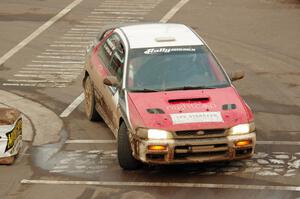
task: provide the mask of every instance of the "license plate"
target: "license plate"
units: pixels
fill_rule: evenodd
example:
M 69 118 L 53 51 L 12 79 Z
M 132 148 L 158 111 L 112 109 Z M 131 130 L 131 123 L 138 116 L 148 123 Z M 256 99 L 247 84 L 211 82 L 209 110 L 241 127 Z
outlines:
M 171 114 L 171 116 L 173 124 L 180 124 L 193 123 L 197 123 L 216 122 L 223 122 L 223 119 L 220 112 L 197 112 L 193 113 L 189 113 Z

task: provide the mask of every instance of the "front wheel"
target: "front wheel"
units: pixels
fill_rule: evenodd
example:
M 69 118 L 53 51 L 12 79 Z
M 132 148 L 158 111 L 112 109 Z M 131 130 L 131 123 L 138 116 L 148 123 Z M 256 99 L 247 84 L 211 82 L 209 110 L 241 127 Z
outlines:
M 132 151 L 131 146 L 129 141 L 128 130 L 124 122 L 123 122 L 120 127 L 120 128 L 118 132 L 118 139 L 117 148 L 119 165 L 125 170 L 135 170 L 141 167 L 142 165 L 142 163 L 134 158 L 132 154 Z

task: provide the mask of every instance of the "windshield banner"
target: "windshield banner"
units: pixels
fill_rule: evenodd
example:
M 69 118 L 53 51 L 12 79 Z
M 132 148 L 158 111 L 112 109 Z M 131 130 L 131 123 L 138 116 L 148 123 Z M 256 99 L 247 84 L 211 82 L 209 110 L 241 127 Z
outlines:
M 191 48 L 187 47 L 189 48 L 154 48 L 146 49 L 148 50 L 144 51 L 144 54 L 150 54 L 163 53 L 178 52 L 196 52 L 196 49 L 195 48 Z

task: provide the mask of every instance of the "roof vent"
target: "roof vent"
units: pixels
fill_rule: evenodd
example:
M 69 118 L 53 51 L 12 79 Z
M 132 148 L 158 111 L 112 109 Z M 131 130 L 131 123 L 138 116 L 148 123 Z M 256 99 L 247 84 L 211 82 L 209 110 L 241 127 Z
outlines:
M 177 40 L 173 37 L 158 37 L 154 39 L 156 40 L 154 41 L 159 42 L 172 42 Z

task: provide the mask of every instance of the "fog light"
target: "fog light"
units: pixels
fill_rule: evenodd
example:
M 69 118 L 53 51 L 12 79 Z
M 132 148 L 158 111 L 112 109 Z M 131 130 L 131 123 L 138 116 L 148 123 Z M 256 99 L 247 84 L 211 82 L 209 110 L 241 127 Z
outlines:
M 253 142 L 250 140 L 241 140 L 243 141 L 239 141 L 234 144 L 237 146 L 246 146 L 251 144 Z
M 148 150 L 161 151 L 163 151 L 167 149 L 167 147 L 162 145 L 150 145 L 152 146 L 148 146 Z

